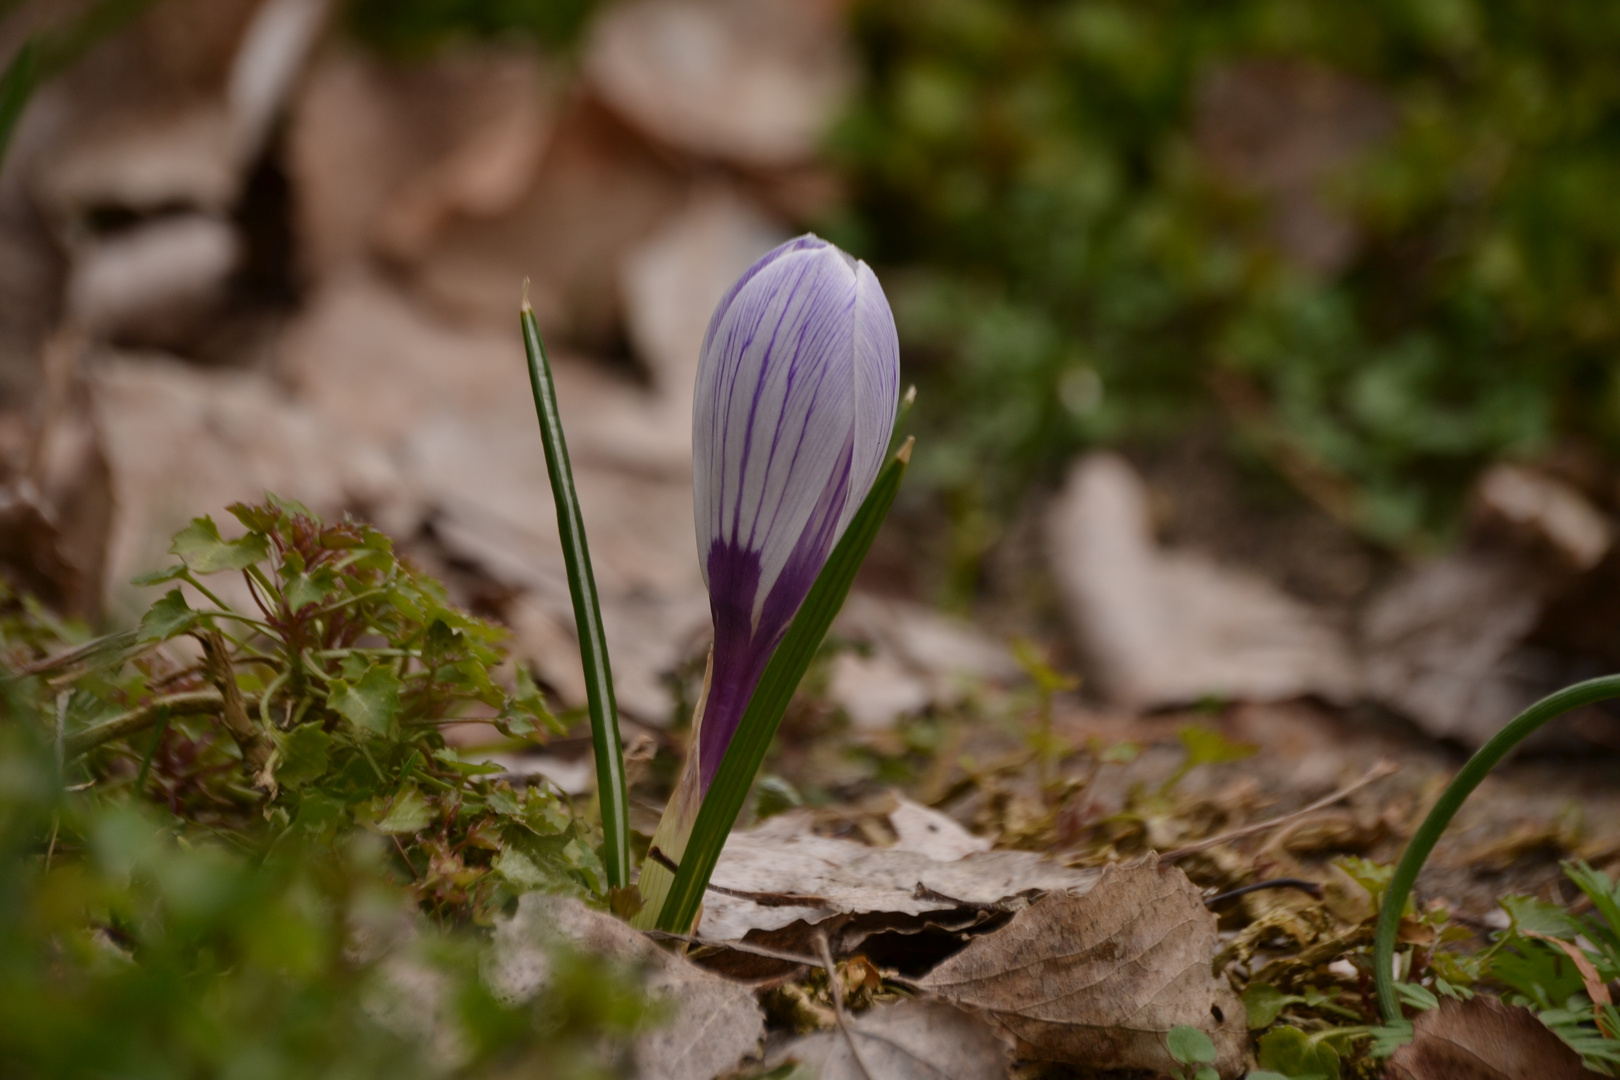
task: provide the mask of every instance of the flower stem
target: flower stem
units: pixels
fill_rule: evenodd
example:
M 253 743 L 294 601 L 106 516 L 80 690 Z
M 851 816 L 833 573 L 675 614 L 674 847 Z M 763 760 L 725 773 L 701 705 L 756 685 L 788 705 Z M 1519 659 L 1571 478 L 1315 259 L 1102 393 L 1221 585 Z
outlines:
M 1374 974 L 1380 1007 L 1386 1022 L 1393 1024 L 1403 1019 L 1393 968 L 1395 942 L 1405 905 L 1421 869 L 1447 826 L 1470 794 L 1510 751 L 1542 725 L 1574 709 L 1620 696 L 1620 675 L 1609 675 L 1581 682 L 1549 695 L 1522 712 L 1475 753 L 1453 779 L 1414 834 L 1397 865 L 1382 900 L 1374 941 Z
M 555 506 L 572 601 L 586 685 L 604 837 L 603 859 L 610 888 L 623 888 L 629 880 L 628 797 L 615 695 L 592 566 L 562 427 L 550 366 L 533 312 L 525 296 L 520 317 L 532 389 Z

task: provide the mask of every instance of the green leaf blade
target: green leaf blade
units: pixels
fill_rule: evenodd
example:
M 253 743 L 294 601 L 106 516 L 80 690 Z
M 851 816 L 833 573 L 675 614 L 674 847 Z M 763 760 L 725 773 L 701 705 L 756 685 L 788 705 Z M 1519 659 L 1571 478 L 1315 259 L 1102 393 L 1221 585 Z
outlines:
M 562 426 L 555 387 L 544 345 L 531 308 L 525 299 L 520 318 L 532 390 L 559 527 L 586 684 L 604 839 L 605 875 L 610 888 L 623 888 L 629 880 L 628 795 L 614 688 L 592 565 Z

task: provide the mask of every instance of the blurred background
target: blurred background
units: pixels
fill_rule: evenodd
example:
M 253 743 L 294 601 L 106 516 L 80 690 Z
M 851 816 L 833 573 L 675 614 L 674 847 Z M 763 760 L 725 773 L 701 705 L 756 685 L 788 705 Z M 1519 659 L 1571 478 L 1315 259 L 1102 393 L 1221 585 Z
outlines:
M 1612 550 L 1620 445 L 1620 8 L 1597 0 L 1116 2 L 1056 0 L 0 0 L 0 60 L 28 45 L 33 94 L 0 102 L 11 142 L 0 179 L 0 554 L 7 574 L 57 609 L 110 627 L 129 624 L 151 599 L 126 582 L 156 564 L 187 519 L 265 491 L 375 521 L 473 608 L 513 626 L 518 648 L 566 704 L 582 699 L 567 593 L 514 316 L 525 279 L 555 361 L 625 711 L 653 726 L 681 713 L 682 679 L 703 650 L 708 610 L 691 544 L 689 395 L 711 305 L 742 268 L 781 239 L 812 229 L 873 264 L 897 312 L 906 380 L 918 384 L 916 469 L 844 617 L 827 690 L 859 728 L 949 702 L 971 683 L 1018 678 L 1009 638 L 1032 638 L 1095 699 L 1130 710 L 1297 698 L 1380 710 L 1446 739 L 1474 744 L 1546 688 L 1620 663 L 1620 559 Z M 1615 745 L 1612 725 L 1596 713 L 1558 737 Z

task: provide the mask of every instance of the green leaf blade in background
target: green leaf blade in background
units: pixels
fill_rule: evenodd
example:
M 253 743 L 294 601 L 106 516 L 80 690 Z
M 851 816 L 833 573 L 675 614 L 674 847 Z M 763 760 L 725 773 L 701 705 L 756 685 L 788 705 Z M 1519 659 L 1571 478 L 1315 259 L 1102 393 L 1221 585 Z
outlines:
M 18 121 L 36 84 L 38 73 L 38 45 L 33 39 L 25 42 L 0 76 L 0 162 L 3 162 Z
M 767 664 L 703 802 L 658 919 L 659 929 L 683 934 L 691 926 L 716 863 L 790 701 L 840 607 L 897 494 L 909 462 L 911 444 L 909 440 L 880 473 L 868 495 L 826 562 L 779 646 Z

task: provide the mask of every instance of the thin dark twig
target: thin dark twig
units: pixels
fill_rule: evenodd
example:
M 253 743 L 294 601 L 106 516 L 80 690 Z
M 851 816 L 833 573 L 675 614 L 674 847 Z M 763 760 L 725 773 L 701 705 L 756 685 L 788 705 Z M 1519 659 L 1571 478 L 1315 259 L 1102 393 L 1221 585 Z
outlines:
M 1264 832 L 1300 819 L 1336 803 L 1376 781 L 1397 772 L 1400 767 L 1388 761 L 1380 761 L 1358 780 L 1346 787 L 1289 814 L 1232 830 L 1159 855 L 1159 862 L 1171 862 L 1199 851 L 1251 835 Z
M 710 947 L 812 967 L 820 966 L 822 962 L 816 958 L 804 956 L 738 941 L 723 941 L 666 931 L 649 930 L 642 932 L 653 939 L 676 941 L 696 947 Z
M 66 756 L 76 756 L 112 740 L 140 732 L 157 721 L 163 710 L 168 709 L 173 716 L 192 715 L 211 712 L 222 707 L 223 697 L 216 689 L 177 693 L 143 705 L 67 737 L 63 743 Z M 257 703 L 257 695 L 244 695 L 244 703 Z
M 266 771 L 274 748 L 265 734 L 248 716 L 246 701 L 236 680 L 233 666 L 222 636 L 215 630 L 199 636 L 203 647 L 210 677 L 221 694 L 221 717 L 224 725 L 239 747 L 251 781 L 255 786 L 273 793 L 273 781 Z
M 1307 893 L 1315 899 L 1320 900 L 1324 894 L 1321 884 L 1298 878 L 1279 878 L 1249 884 L 1205 899 L 1204 903 L 1206 907 L 1213 907 L 1225 901 L 1258 891 L 1281 888 L 1294 888 Z
M 260 595 L 259 587 L 253 576 L 245 567 L 241 572 L 246 583 L 250 594 L 256 605 L 264 615 L 266 620 L 273 623 L 275 616 Z
M 94 640 L 60 653 L 42 658 L 17 669 L 15 673 L 20 676 L 43 675 L 74 665 L 98 653 L 130 648 L 137 646 L 136 631 L 126 631 Z M 156 642 L 142 646 L 143 650 L 153 646 Z
M 817 929 L 816 941 L 823 965 L 827 973 L 837 1022 L 850 1051 L 853 1061 L 865 1080 L 876 1080 L 861 1055 L 849 1025 L 844 1003 L 843 988 L 833 961 L 825 932 Z

